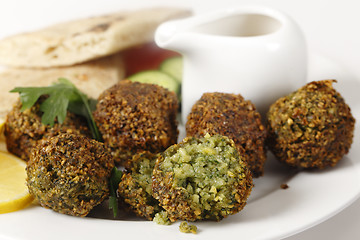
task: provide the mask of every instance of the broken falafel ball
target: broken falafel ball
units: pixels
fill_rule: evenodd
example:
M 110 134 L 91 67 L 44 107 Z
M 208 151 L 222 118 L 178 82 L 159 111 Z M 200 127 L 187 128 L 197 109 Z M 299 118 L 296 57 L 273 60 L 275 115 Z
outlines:
M 40 140 L 47 137 L 51 137 L 61 133 L 71 133 L 80 134 L 91 137 L 91 133 L 87 126 L 86 120 L 82 117 L 74 114 L 68 111 L 64 122 L 61 124 L 56 121 L 53 126 L 42 124 L 41 119 L 43 113 L 40 109 L 40 104 L 47 99 L 43 95 L 32 107 L 23 111 L 20 110 L 22 106 L 20 99 L 16 102 L 11 111 L 7 114 L 4 131 L 6 138 L 6 143 L 8 151 L 19 157 L 25 161 L 29 160 L 32 149 L 36 144 Z
M 125 202 L 128 206 L 135 214 L 148 220 L 153 220 L 154 216 L 164 210 L 163 208 L 159 206 L 159 202 L 153 198 L 152 183 L 152 175 L 154 167 L 158 154 L 154 154 L 149 152 L 142 152 L 133 156 L 130 167 L 126 173 L 124 173 L 118 187 L 118 194 L 121 200 Z
M 216 92 L 214 93 L 204 93 L 200 99 L 195 103 L 188 117 L 186 125 L 186 132 L 188 137 L 203 137 L 206 133 L 226 136 L 233 140 L 244 161 L 246 161 L 254 177 L 258 177 L 263 175 L 265 160 L 266 162 L 266 150 L 265 146 L 266 134 L 266 129 L 261 121 L 261 116 L 251 101 L 245 100 L 240 94 L 220 93 Z
M 278 160 L 291 166 L 301 168 L 316 168 L 321 169 L 328 166 L 335 166 L 338 162 L 349 150 L 351 146 L 354 132 L 355 119 L 352 115 L 349 107 L 345 102 L 342 96 L 331 86 L 336 80 L 324 80 L 311 82 L 287 96 L 281 98 L 271 105 L 267 117 L 267 126 L 269 134 L 268 144 L 269 148 L 274 154 Z
M 185 221 L 184 221 L 182 222 L 181 222 L 179 226 L 179 230 L 184 233 L 191 233 L 196 234 L 197 232 L 197 227 L 195 225 L 191 224 L 189 224 Z
M 27 184 L 29 191 L 38 201 L 42 207 L 49 208 L 57 212 L 70 215 L 83 217 L 87 215 L 93 207 L 101 203 L 109 194 L 109 179 L 111 175 L 111 171 L 114 166 L 114 161 L 104 144 L 80 135 L 72 134 L 59 134 L 59 135 L 39 141 L 36 147 L 34 147 L 26 167 L 27 177 Z
M 177 220 L 195 221 L 205 219 L 216 220 L 218 221 L 229 215 L 234 214 L 243 209 L 250 194 L 253 186 L 252 179 L 252 175 L 245 162 L 241 159 L 240 155 L 235 146 L 234 142 L 227 137 L 218 135 L 211 136 L 208 134 L 203 138 L 186 138 L 180 143 L 170 147 L 162 153 L 156 162 L 153 174 L 153 196 L 159 200 L 160 204 L 167 212 L 169 219 L 173 222 Z
M 125 166 L 134 154 L 141 151 L 149 151 L 153 153 L 161 152 L 171 145 L 177 142 L 178 133 L 176 116 L 178 105 L 176 94 L 158 85 L 135 82 L 125 80 L 118 83 L 106 90 L 99 96 L 97 106 L 94 113 L 94 117 L 104 140 L 104 143 L 109 146 L 117 164 Z

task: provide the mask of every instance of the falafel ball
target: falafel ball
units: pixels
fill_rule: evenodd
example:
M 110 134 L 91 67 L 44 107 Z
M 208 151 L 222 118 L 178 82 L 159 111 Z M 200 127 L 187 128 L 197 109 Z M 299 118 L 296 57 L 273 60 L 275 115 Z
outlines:
M 158 154 L 154 154 L 149 152 L 142 152 L 133 156 L 132 163 L 131 161 L 132 166 L 129 168 L 127 173 L 123 174 L 121 181 L 118 188 L 118 194 L 121 200 L 125 202 L 133 212 L 135 212 L 138 216 L 143 217 L 149 220 L 153 220 L 155 214 L 165 210 L 159 206 L 159 202 L 153 198 L 152 183 L 152 174 L 154 167 Z
M 31 153 L 30 159 L 27 163 L 26 171 L 27 173 L 27 184 L 29 191 L 38 201 L 42 207 L 49 208 L 60 213 L 76 216 L 86 216 L 93 207 L 101 203 L 109 194 L 109 179 L 111 175 L 111 171 L 114 166 L 114 161 L 112 157 L 108 152 L 104 144 L 80 135 L 72 134 L 59 134 L 59 135 L 39 141 Z
M 348 105 L 345 102 L 342 96 L 331 86 L 336 80 L 324 80 L 322 81 L 315 81 L 308 84 L 287 96 L 281 98 L 271 105 L 267 115 L 267 128 L 269 133 L 268 146 L 277 158 L 280 161 L 294 167 L 305 168 L 316 168 L 321 169 L 328 166 L 335 166 L 344 154 L 348 153 L 352 143 L 355 120 Z
M 24 111 L 20 110 L 22 106 L 20 98 L 16 103 L 11 111 L 7 114 L 4 133 L 6 137 L 6 143 L 8 151 L 19 157 L 25 161 L 29 160 L 31 151 L 32 149 L 40 139 L 54 136 L 60 133 L 71 133 L 82 134 L 91 138 L 90 130 L 88 129 L 86 120 L 82 117 L 69 112 L 68 111 L 64 122 L 61 124 L 56 121 L 53 126 L 42 124 L 41 119 L 43 113 L 40 110 L 40 105 L 47 97 L 42 96 L 32 107 Z
M 120 165 L 126 165 L 126 161 L 131 160 L 131 156 L 140 151 L 149 151 L 155 153 L 161 152 L 171 145 L 177 142 L 178 133 L 176 117 L 178 104 L 176 94 L 158 85 L 135 82 L 125 80 L 118 83 L 106 90 L 99 96 L 97 106 L 94 115 L 95 120 L 103 137 L 104 143 L 109 146 L 116 162 Z
M 226 136 L 233 140 L 243 158 L 247 163 L 254 177 L 258 177 L 263 175 L 265 160 L 266 162 L 266 150 L 265 146 L 266 134 L 266 129 L 262 123 L 260 114 L 256 109 L 253 103 L 244 99 L 240 94 L 236 95 L 227 93 L 204 93 L 200 99 L 195 103 L 188 117 L 186 125 L 186 130 L 187 136 L 201 137 L 208 133 L 212 135 L 215 134 Z
M 153 196 L 159 200 L 160 204 L 167 212 L 169 219 L 173 222 L 177 220 L 182 220 L 193 221 L 205 219 L 216 220 L 218 221 L 229 215 L 234 214 L 242 210 L 252 189 L 252 175 L 246 164 L 241 158 L 233 141 L 224 136 L 217 135 L 211 136 L 208 134 L 203 138 L 185 138 L 181 143 L 171 146 L 160 155 L 156 162 L 153 174 Z

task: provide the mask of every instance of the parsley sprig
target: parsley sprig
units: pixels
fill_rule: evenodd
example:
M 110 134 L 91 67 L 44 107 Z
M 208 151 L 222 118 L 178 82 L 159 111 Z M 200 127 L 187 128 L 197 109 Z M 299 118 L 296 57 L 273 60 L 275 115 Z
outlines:
M 49 96 L 45 101 L 40 104 L 40 109 L 43 113 L 41 120 L 43 124 L 53 126 L 56 118 L 60 124 L 64 122 L 68 110 L 78 115 L 80 115 L 86 118 L 89 127 L 92 133 L 93 138 L 99 141 L 103 141 L 92 115 L 92 111 L 95 105 L 95 100 L 90 99 L 68 80 L 64 78 L 59 78 L 57 83 L 54 84 L 47 87 L 17 87 L 9 92 L 18 92 L 20 95 L 20 99 L 22 103 L 21 111 L 31 108 L 41 96 L 45 95 Z

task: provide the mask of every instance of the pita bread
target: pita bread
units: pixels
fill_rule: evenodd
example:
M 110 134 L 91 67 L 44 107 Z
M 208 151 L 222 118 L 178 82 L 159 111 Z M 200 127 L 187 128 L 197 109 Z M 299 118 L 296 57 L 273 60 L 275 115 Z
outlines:
M 75 65 L 70 67 L 66 67 L 42 69 L 24 69 L 15 68 L 6 70 L 0 73 L 0 117 L 5 117 L 8 111 L 12 109 L 13 104 L 17 101 L 19 94 L 17 93 L 10 93 L 9 91 L 16 87 L 47 86 L 57 81 L 59 77 L 64 77 L 68 79 L 78 87 L 81 91 L 85 93 L 90 97 L 97 98 L 101 92 L 123 79 L 125 75 L 125 70 L 122 55 L 119 53 L 110 56 L 95 60 L 82 64 Z
M 26 33 L 10 37 L 0 41 L 0 63 L 10 66 L 21 67 L 44 67 L 67 66 L 106 56 L 130 47 L 148 42 L 153 40 L 155 30 L 159 24 L 168 20 L 181 17 L 188 16 L 190 12 L 182 9 L 166 8 L 157 8 L 155 9 L 148 9 L 126 12 L 120 12 L 108 15 L 62 23 L 31 33 Z

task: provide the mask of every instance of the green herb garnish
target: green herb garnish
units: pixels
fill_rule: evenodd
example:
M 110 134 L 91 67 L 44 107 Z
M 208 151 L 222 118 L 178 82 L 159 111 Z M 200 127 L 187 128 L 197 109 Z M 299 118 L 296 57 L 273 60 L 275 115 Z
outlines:
M 109 185 L 110 190 L 109 205 L 109 209 L 112 209 L 113 211 L 113 216 L 116 217 L 118 212 L 118 203 L 116 193 L 116 191 L 121 180 L 123 174 L 121 170 L 118 170 L 115 166 L 112 170 L 110 180 L 110 187 Z
M 82 116 L 86 118 L 94 139 L 98 141 L 103 141 L 92 115 L 92 106 L 94 106 L 94 100 L 90 99 L 68 80 L 64 78 L 59 78 L 57 83 L 47 87 L 17 87 L 9 92 L 18 92 L 20 95 L 20 99 L 22 103 L 21 112 L 32 107 L 42 95 L 46 95 L 49 97 L 40 105 L 40 109 L 43 113 L 41 120 L 43 124 L 53 126 L 56 118 L 61 125 L 64 121 L 68 110 L 74 113 Z

